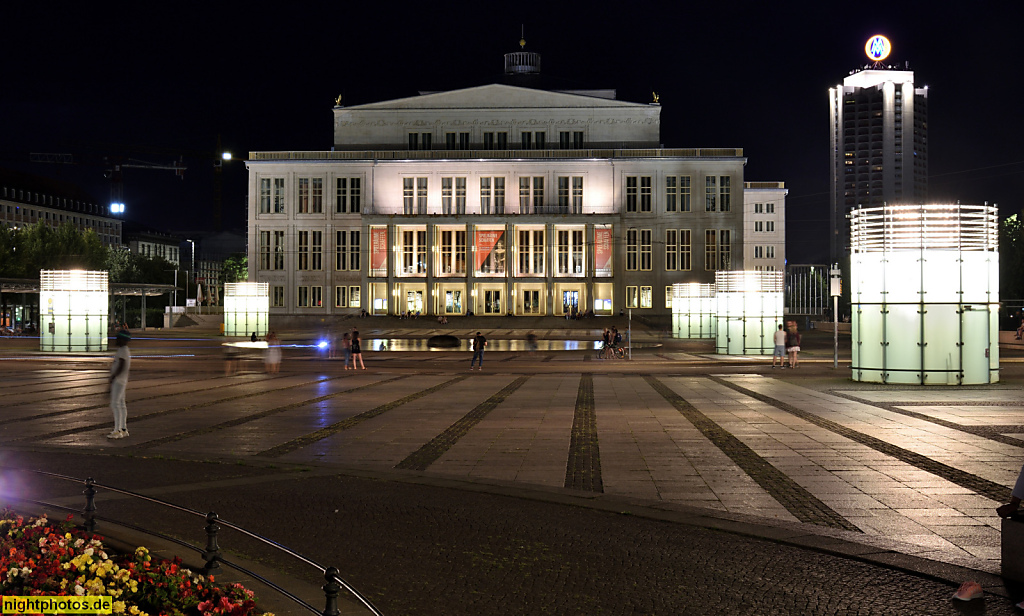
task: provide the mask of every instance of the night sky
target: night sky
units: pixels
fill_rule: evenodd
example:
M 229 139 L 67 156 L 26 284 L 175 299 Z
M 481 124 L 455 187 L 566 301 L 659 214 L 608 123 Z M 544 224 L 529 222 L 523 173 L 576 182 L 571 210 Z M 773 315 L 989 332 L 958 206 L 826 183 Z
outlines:
M 166 164 L 182 155 L 189 168 L 182 180 L 169 170 L 128 169 L 124 187 L 128 217 L 161 230 L 200 230 L 213 225 L 208 212 L 213 199 L 213 158 L 218 136 L 237 159 L 223 168 L 225 226 L 245 226 L 246 172 L 242 159 L 252 150 L 324 150 L 332 145 L 332 107 L 338 94 L 350 105 L 501 81 L 504 53 L 517 50 L 522 24 L 528 50 L 542 53 L 544 74 L 562 88 L 616 88 L 620 99 L 646 103 L 657 90 L 662 106 L 662 141 L 666 147 L 743 147 L 748 158 L 746 181 L 785 181 L 789 188 L 787 249 L 790 263 L 824 262 L 827 258 L 829 134 L 827 89 L 867 62 L 862 49 L 870 34 L 884 33 L 893 43 L 892 63 L 909 62 L 918 86 L 929 85 L 930 192 L 933 199 L 999 203 L 1003 216 L 1020 211 L 1022 203 L 1014 190 L 1024 177 L 1021 64 L 1024 59 L 1019 28 L 1024 9 L 1020 3 L 936 2 L 842 3 L 651 3 L 615 3 L 420 3 L 407 10 L 404 3 L 136 3 L 131 5 L 34 3 L 39 8 L 1 8 L 0 97 L 0 166 L 78 182 L 104 204 L 110 197 L 100 158 L 106 155 Z M 29 152 L 68 152 L 84 163 L 75 167 L 27 162 Z

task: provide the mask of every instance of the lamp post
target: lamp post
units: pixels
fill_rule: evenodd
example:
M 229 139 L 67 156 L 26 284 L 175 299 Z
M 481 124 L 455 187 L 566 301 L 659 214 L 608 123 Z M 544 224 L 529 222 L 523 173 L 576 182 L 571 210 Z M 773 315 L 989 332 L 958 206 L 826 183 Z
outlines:
M 838 300 L 841 293 L 841 272 L 838 263 L 832 265 L 830 272 L 831 277 L 830 284 L 830 293 L 833 299 L 834 335 L 834 369 L 838 369 Z

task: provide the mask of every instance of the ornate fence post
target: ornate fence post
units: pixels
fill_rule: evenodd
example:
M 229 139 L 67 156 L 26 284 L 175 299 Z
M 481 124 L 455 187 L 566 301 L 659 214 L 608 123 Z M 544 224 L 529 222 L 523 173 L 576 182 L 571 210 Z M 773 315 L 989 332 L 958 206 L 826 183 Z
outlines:
M 83 514 L 84 521 L 83 528 L 86 532 L 93 533 L 96 525 L 95 518 L 95 514 L 96 508 L 94 499 L 96 492 L 94 485 L 94 478 L 88 477 L 85 483 L 86 488 L 83 492 L 86 497 L 86 505 Z
M 338 601 L 341 585 L 335 580 L 339 573 L 338 569 L 334 567 L 328 567 L 324 574 L 325 579 L 327 583 L 322 587 L 325 593 L 326 603 L 322 616 L 339 616 Z
M 217 538 L 217 533 L 221 527 L 217 524 L 218 516 L 215 512 L 209 512 L 206 517 L 207 525 L 206 524 L 207 542 L 206 548 L 202 555 L 202 557 L 206 563 L 203 569 L 204 574 L 211 574 L 220 567 L 218 560 L 220 555 L 220 551 Z

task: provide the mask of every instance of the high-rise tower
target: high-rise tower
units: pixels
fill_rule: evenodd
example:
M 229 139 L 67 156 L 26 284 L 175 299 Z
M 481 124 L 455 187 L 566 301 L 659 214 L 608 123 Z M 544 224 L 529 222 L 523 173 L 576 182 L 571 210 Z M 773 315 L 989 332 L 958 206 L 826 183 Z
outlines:
M 844 261 L 849 251 L 849 225 L 846 213 L 858 206 L 879 206 L 885 203 L 922 203 L 927 197 L 928 148 L 927 133 L 927 109 L 928 87 L 915 88 L 913 72 L 882 63 L 889 54 L 889 40 L 877 34 L 869 40 L 864 50 L 874 63 L 852 72 L 841 84 L 830 89 L 831 170 L 830 255 L 832 262 Z

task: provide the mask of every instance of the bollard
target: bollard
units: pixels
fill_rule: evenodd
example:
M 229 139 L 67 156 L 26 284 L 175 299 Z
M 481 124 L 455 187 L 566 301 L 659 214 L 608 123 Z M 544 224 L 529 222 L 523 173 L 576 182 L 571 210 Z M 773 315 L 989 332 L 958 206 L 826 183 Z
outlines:
M 86 497 L 86 505 L 83 514 L 84 521 L 83 528 L 87 533 L 93 533 L 96 525 L 95 518 L 96 507 L 94 498 L 96 493 L 94 486 L 94 478 L 88 477 L 85 483 L 86 488 L 83 492 Z
M 338 601 L 341 585 L 335 580 L 339 573 L 338 569 L 334 567 L 330 567 L 325 570 L 324 576 L 327 583 L 322 588 L 325 594 L 326 602 L 325 608 L 323 612 L 323 616 L 339 616 Z
M 201 557 L 206 563 L 202 570 L 205 575 L 210 575 L 220 568 L 219 561 L 220 551 L 217 538 L 217 533 L 221 527 L 217 524 L 218 516 L 215 512 L 209 512 L 206 517 L 207 546 Z

